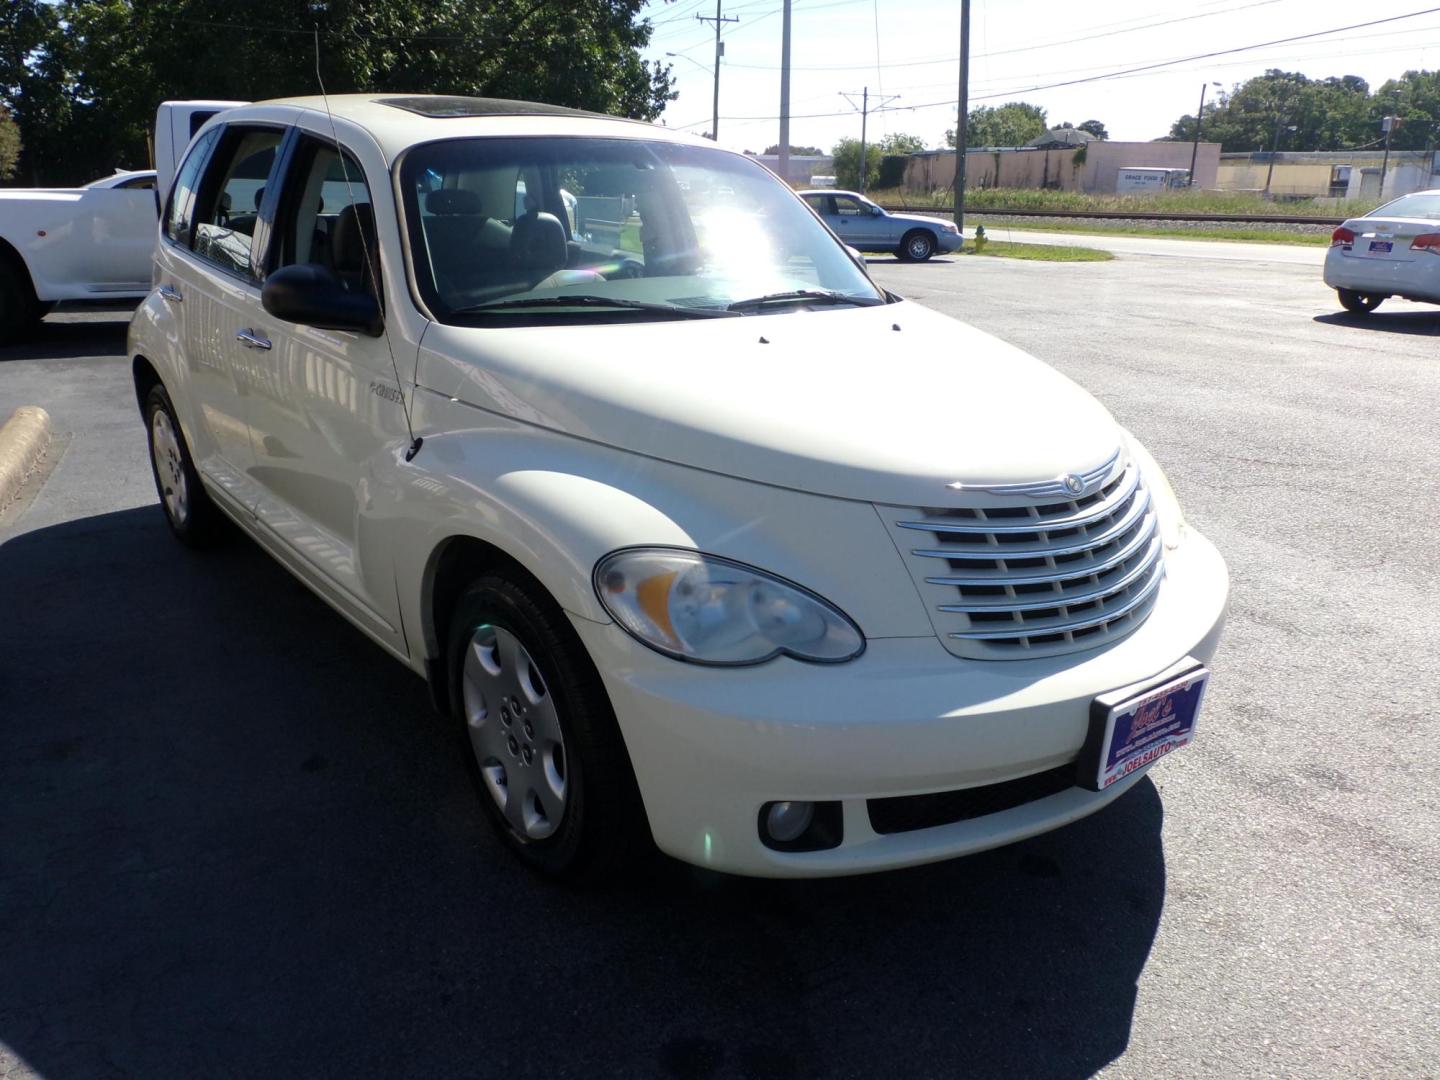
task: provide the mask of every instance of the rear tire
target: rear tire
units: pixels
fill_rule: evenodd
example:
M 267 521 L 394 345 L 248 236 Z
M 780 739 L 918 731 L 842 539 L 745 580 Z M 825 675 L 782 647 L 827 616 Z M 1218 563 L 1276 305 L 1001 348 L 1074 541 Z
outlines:
M 1356 314 L 1365 315 L 1375 310 L 1387 297 L 1381 295 L 1364 293 L 1349 289 L 1338 288 L 1337 292 L 1340 303 L 1349 312 Z
M 31 329 L 43 314 L 27 272 L 8 258 L 0 257 L 0 344 L 19 338 Z
M 174 535 L 187 546 L 198 549 L 212 546 L 223 535 L 224 517 L 205 490 L 196 471 L 171 401 L 162 385 L 157 384 L 150 389 L 146 397 L 144 410 L 153 475 L 163 512 Z
M 527 580 L 496 573 L 478 579 L 459 597 L 447 640 L 450 702 L 484 813 L 507 846 L 531 869 L 547 877 L 577 885 L 609 881 L 653 850 L 628 754 L 599 675 L 566 616 L 548 595 Z

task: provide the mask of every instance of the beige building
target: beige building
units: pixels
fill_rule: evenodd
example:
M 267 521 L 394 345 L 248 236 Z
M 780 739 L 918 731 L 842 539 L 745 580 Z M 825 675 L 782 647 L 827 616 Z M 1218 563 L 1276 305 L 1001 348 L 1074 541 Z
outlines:
M 1023 148 L 969 149 L 966 155 L 966 181 L 969 188 L 1045 188 L 1107 194 L 1114 193 L 1121 169 L 1152 168 L 1190 169 L 1193 144 L 1186 142 L 1117 142 L 1096 140 L 1083 147 L 1048 150 Z M 908 191 L 923 192 L 954 188 L 955 151 L 924 151 L 911 156 L 906 168 L 904 186 Z M 1214 188 L 1221 156 L 1219 143 L 1200 143 L 1195 168 L 1197 186 Z
M 1276 197 L 1375 199 L 1381 198 L 1380 174 L 1384 158 L 1383 151 L 1366 150 L 1345 152 L 1279 153 L 1274 155 L 1273 176 L 1271 172 L 1271 155 L 1267 153 L 1229 153 L 1221 155 L 1216 185 L 1220 190 L 1263 191 L 1269 179 L 1269 192 Z M 1389 160 L 1383 194 L 1388 197 L 1440 186 L 1435 153 L 1428 151 L 1392 151 Z

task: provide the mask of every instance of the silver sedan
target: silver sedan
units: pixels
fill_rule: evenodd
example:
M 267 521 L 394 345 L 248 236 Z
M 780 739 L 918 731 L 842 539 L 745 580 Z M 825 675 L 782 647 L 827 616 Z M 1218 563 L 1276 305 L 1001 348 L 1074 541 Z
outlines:
M 951 252 L 959 249 L 964 241 L 954 224 L 938 218 L 887 211 L 857 193 L 825 189 L 799 192 L 801 196 L 845 243 L 860 251 L 893 253 L 904 261 L 926 261 L 936 252 Z

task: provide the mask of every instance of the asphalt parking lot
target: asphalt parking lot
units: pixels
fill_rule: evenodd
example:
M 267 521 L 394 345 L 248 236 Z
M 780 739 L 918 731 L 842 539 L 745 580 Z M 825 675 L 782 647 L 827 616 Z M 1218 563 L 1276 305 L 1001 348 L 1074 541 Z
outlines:
M 1238 259 L 1200 242 L 1080 265 L 947 257 L 919 266 L 872 262 L 884 285 L 1032 351 L 1095 393 L 1165 464 L 1189 519 L 1227 555 L 1233 576 L 1231 617 L 1195 746 L 1161 763 L 1134 791 L 1091 819 L 1020 845 L 935 867 L 858 879 L 783 883 L 724 878 L 665 863 L 623 888 L 588 895 L 532 880 L 485 832 L 453 734 L 430 712 L 424 687 L 244 540 L 196 557 L 172 542 L 156 506 L 124 353 L 124 310 L 52 315 L 35 341 L 0 350 L 0 418 L 22 403 L 45 406 L 59 436 L 47 468 L 0 529 L 0 1077 L 386 1076 L 873 1077 L 1440 1076 L 1440 711 L 1440 576 L 1434 552 L 1440 513 L 1440 309 L 1392 301 L 1366 321 L 1342 315 L 1313 263 L 1261 247 Z

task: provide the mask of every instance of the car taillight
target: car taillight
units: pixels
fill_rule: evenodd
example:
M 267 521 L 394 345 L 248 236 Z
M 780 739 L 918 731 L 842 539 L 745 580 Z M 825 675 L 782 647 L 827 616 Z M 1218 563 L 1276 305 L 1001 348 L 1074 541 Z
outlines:
M 1422 251 L 1428 251 L 1433 254 L 1440 255 L 1440 233 L 1418 235 L 1411 243 L 1411 250 Z
M 1334 229 L 1331 239 L 1331 246 L 1344 245 L 1352 245 L 1356 237 L 1355 232 L 1343 226 Z

